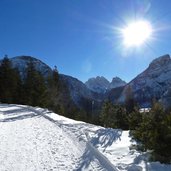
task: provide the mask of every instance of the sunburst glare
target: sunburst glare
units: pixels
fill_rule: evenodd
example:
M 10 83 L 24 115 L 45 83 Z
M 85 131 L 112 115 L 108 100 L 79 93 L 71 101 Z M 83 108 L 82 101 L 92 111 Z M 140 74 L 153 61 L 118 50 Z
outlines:
M 139 21 L 132 23 L 128 24 L 125 28 L 121 29 L 123 40 L 124 45 L 128 47 L 136 46 L 140 46 L 141 45 L 151 38 L 153 31 L 151 24 L 149 22 L 145 21 L 141 20 L 143 21 Z

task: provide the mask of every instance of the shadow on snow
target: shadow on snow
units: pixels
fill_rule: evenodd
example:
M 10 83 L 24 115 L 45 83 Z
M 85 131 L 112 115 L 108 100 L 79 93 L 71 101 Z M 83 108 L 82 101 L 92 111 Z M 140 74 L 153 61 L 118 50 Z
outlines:
M 120 138 L 122 134 L 122 130 L 118 129 L 105 128 L 105 129 L 103 128 L 98 130 L 97 130 L 95 134 L 96 134 L 96 136 L 92 138 L 90 142 L 91 142 L 92 145 L 96 147 L 101 146 L 103 149 L 104 147 L 104 151 L 109 145 L 110 147 L 113 143 L 114 142 L 118 140 L 120 140 Z

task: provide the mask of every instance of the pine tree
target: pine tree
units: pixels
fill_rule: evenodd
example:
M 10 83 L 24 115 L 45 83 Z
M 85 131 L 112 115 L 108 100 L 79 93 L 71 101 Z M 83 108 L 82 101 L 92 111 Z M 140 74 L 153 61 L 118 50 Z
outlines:
M 18 69 L 13 69 L 13 73 L 12 75 L 14 84 L 13 85 L 13 89 L 14 87 L 13 92 L 13 103 L 20 104 L 22 104 L 23 100 L 22 96 L 23 86 L 20 74 L 19 73 Z
M 49 108 L 55 111 L 56 112 L 62 112 L 63 114 L 63 110 L 59 103 L 57 103 L 57 98 L 59 94 L 59 90 L 60 84 L 58 71 L 56 65 L 55 68 L 53 70 L 51 75 L 49 75 L 48 79 L 47 77 L 48 92 L 49 100 L 48 104 Z
M 110 127 L 112 122 L 111 119 L 112 114 L 113 116 L 113 110 L 112 103 L 108 101 L 106 101 L 103 105 L 101 114 L 100 115 L 100 119 L 103 124 L 104 127 Z
M 19 93 L 21 81 L 19 74 L 19 72 L 15 69 L 13 69 L 10 61 L 7 56 L 5 56 L 1 63 L 0 68 L 0 101 L 4 103 L 18 103 L 19 101 Z
M 142 115 L 138 110 L 138 108 L 134 108 L 136 109 L 128 115 L 128 119 L 129 127 L 130 130 L 134 130 L 137 129 L 142 121 Z
M 171 141 L 171 114 L 167 114 L 159 103 L 155 103 L 152 109 L 149 113 L 143 113 L 139 114 L 142 118 L 137 122 L 141 121 L 140 122 L 137 127 L 135 126 L 134 130 L 130 131 L 134 139 L 140 142 L 142 144 L 139 144 L 141 148 L 141 150 L 148 150 L 146 149 L 152 150 L 152 159 L 154 160 L 158 160 L 161 162 L 167 163 L 171 163 L 171 149 L 170 145 Z
M 105 127 L 117 128 L 124 129 L 128 129 L 128 121 L 126 112 L 125 108 L 119 105 L 112 104 L 111 102 L 105 102 L 102 108 L 102 111 L 100 117 L 101 122 L 103 123 Z
M 114 113 L 112 119 L 113 117 L 114 123 L 113 128 L 120 128 L 126 130 L 128 130 L 129 126 L 128 125 L 128 119 L 126 111 L 124 107 L 120 105 L 115 105 L 113 106 L 114 110 Z
M 28 64 L 26 75 L 26 78 L 24 82 L 24 94 L 25 98 L 24 100 L 25 104 L 31 105 L 34 106 L 46 107 L 47 105 L 48 96 L 47 95 L 47 87 L 44 78 L 41 73 L 36 70 L 33 63 L 30 61 Z

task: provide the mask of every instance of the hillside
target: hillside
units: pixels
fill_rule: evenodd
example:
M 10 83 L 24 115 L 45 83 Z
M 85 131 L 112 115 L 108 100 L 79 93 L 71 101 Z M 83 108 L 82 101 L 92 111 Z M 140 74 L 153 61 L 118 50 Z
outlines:
M 67 89 L 69 91 L 64 93 L 67 94 L 68 98 L 70 95 L 70 103 L 74 103 L 78 108 L 82 108 L 85 110 L 86 110 L 84 106 L 85 105 L 83 101 L 97 101 L 97 104 L 102 101 L 103 97 L 102 95 L 98 95 L 98 93 L 94 92 L 88 88 L 87 87 L 84 83 L 79 80 L 78 79 L 71 76 L 66 75 L 62 74 L 59 74 L 59 80 L 63 86 L 64 83 Z M 20 74 L 22 78 L 25 78 L 27 69 L 29 63 L 32 62 L 36 70 L 37 71 L 41 73 L 45 79 L 49 77 L 49 75 L 52 75 L 52 68 L 51 68 L 46 64 L 40 60 L 34 57 L 30 56 L 18 56 L 16 57 L 10 58 L 10 62 L 12 63 L 12 67 L 18 69 Z M 56 102 L 60 103 L 63 99 L 63 96 L 61 101 L 61 99 Z
M 154 100 L 163 102 L 164 106 L 171 106 L 167 104 L 166 103 L 167 99 L 170 98 L 170 94 L 168 93 L 171 86 L 171 59 L 169 55 L 168 54 L 159 57 L 153 60 L 145 70 L 138 75 L 127 84 L 125 86 L 123 90 L 117 97 L 118 99 L 115 98 L 117 94 L 112 93 L 112 91 L 108 93 L 109 97 L 115 101 L 122 103 L 125 101 L 127 89 L 131 86 L 132 93 L 134 97 L 134 100 L 142 107 L 150 107 L 152 103 Z
M 147 154 L 141 154 L 132 149 L 129 148 L 131 144 L 128 131 L 116 130 L 93 125 L 69 119 L 51 112 L 46 109 L 35 107 L 36 108 L 20 105 L 10 105 L 0 104 L 0 135 L 1 139 L 0 146 L 0 171 L 11 170 L 15 171 L 24 170 L 62 170 L 69 171 L 73 170 L 78 171 L 85 170 L 120 171 L 126 170 L 133 171 L 145 170 L 154 171 L 154 170 L 161 171 L 171 171 L 171 165 L 163 165 L 157 162 L 153 163 L 150 163 L 146 161 Z

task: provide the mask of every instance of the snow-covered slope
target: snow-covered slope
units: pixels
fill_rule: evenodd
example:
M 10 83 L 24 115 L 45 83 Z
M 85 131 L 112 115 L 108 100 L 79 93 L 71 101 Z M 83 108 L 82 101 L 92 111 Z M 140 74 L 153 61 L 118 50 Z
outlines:
M 10 105 L 0 104 L 0 135 L 1 139 L 0 144 L 0 171 L 30 171 L 34 170 L 39 171 L 43 170 L 64 171 L 85 171 L 83 170 L 92 171 L 121 171 L 125 170 L 132 171 L 143 171 L 147 170 L 152 171 L 171 171 L 171 165 L 162 165 L 158 162 L 154 163 L 150 163 L 146 161 L 146 154 L 141 154 L 129 148 L 131 144 L 128 131 L 117 130 L 111 129 L 107 129 L 82 122 L 72 120 L 56 114 L 45 109 L 19 105 Z
M 128 86 L 131 86 L 136 100 L 142 105 L 147 106 L 145 105 L 149 105 L 154 98 L 158 100 L 162 98 L 162 97 L 165 93 L 171 86 L 171 59 L 169 55 L 164 55 L 152 61 L 149 66 L 145 71 L 140 74 L 129 83 L 125 88 L 121 97 L 120 96 L 120 100 L 121 102 L 124 98 L 125 92 Z
M 13 67 L 18 69 L 21 75 L 24 76 L 29 62 L 32 62 L 34 65 L 37 71 L 41 72 L 45 77 L 52 73 L 52 71 L 50 67 L 38 59 L 30 56 L 16 56 L 18 57 L 14 57 L 9 60 L 12 62 Z

